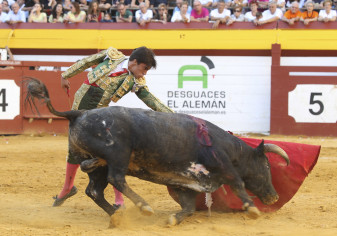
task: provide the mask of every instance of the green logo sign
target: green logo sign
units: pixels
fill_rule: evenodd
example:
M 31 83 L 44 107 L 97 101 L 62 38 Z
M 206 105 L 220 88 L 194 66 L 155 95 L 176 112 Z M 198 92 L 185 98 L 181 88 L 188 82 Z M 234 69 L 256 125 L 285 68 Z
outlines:
M 178 72 L 178 88 L 183 88 L 183 82 L 188 81 L 198 81 L 202 82 L 202 86 L 203 88 L 207 88 L 208 79 L 208 75 L 207 71 L 205 67 L 201 65 L 185 65 L 180 68 Z M 201 72 L 203 74 L 200 76 L 184 76 L 184 72 L 187 70 L 196 70 Z

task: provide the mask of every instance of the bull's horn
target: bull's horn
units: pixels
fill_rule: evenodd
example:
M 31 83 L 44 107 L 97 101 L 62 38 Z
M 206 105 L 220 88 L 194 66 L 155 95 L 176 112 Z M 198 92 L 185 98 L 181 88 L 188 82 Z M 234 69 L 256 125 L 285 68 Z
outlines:
M 288 166 L 290 163 L 289 157 L 288 156 L 286 152 L 280 147 L 274 144 L 264 144 L 264 153 L 272 152 L 273 153 L 280 155 L 287 163 Z

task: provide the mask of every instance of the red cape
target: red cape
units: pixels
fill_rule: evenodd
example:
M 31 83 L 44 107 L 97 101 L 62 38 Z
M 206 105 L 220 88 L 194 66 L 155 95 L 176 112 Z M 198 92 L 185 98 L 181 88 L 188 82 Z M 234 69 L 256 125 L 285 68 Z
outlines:
M 286 166 L 285 160 L 276 154 L 272 153 L 267 153 L 266 155 L 269 160 L 271 168 L 272 182 L 275 189 L 279 196 L 279 200 L 272 205 L 266 206 L 256 197 L 253 198 L 254 203 L 259 210 L 265 212 L 270 212 L 278 210 L 294 196 L 305 179 L 311 171 L 317 162 L 320 151 L 320 146 L 277 141 L 265 140 L 264 142 L 278 145 L 288 154 L 290 161 L 290 165 Z M 222 211 L 242 210 L 242 202 L 230 189 L 228 185 L 223 185 L 226 193 L 220 188 L 212 193 L 213 202 L 211 210 Z M 202 193 L 197 196 L 196 206 L 197 210 L 207 210 L 205 203 L 205 193 Z M 240 138 L 247 144 L 252 147 L 255 148 L 261 143 L 262 139 Z M 174 200 L 177 201 L 177 197 L 168 187 L 169 193 Z M 254 195 L 248 191 L 247 192 L 252 196 Z

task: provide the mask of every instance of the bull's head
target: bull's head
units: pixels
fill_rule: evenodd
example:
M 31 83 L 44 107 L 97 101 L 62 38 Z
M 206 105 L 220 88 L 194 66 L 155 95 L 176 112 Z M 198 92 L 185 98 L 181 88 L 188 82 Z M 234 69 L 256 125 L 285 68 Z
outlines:
M 274 144 L 264 144 L 263 139 L 260 144 L 254 151 L 254 156 L 250 158 L 249 167 L 245 170 L 247 171 L 244 180 L 246 188 L 256 195 L 262 202 L 267 205 L 271 205 L 277 201 L 279 197 L 272 184 L 270 168 L 270 164 L 265 154 L 265 153 L 270 152 L 276 153 L 282 157 L 286 162 L 288 166 L 290 162 L 287 153 L 283 149 L 278 146 Z

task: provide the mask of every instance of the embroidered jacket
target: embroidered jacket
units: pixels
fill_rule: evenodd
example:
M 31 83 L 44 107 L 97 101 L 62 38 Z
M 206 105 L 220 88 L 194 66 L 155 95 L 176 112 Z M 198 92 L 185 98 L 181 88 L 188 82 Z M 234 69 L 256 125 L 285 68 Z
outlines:
M 112 71 L 121 63 L 126 59 L 125 55 L 113 47 L 98 53 L 85 58 L 77 62 L 62 74 L 63 78 L 67 79 L 81 72 L 94 65 L 98 65 L 93 70 L 88 73 L 88 80 L 90 84 L 94 84 L 104 90 L 102 98 L 97 107 L 107 107 L 111 100 L 115 103 L 130 91 L 137 93 L 135 94 L 149 107 L 153 110 L 172 113 L 173 111 L 165 105 L 151 93 L 146 85 L 145 77 L 137 79 L 131 74 L 127 73 L 113 77 L 109 77 Z M 87 92 L 91 85 L 83 84 L 77 92 L 77 95 L 83 95 Z M 73 105 L 73 109 L 77 110 L 80 102 L 75 100 Z

